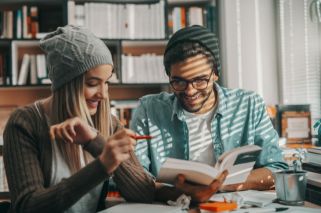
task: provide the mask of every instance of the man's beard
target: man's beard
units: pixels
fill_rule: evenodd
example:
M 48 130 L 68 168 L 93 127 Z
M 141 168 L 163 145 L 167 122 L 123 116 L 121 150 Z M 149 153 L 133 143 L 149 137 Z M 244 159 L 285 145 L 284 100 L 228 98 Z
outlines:
M 184 92 L 176 93 L 175 94 L 182 107 L 187 111 L 191 113 L 196 113 L 200 111 L 204 106 L 210 97 L 212 92 L 213 92 L 213 89 L 209 90 L 198 91 L 189 98 L 196 97 L 195 104 L 191 104 L 194 105 L 188 104 L 188 100 L 186 100 L 186 95 Z

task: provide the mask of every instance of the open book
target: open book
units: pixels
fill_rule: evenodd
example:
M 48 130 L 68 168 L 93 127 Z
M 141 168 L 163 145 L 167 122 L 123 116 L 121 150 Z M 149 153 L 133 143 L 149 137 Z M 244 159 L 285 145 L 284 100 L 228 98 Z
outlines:
M 170 183 L 170 184 L 174 183 L 175 179 L 178 174 L 183 174 L 188 181 L 193 182 L 198 184 L 209 185 L 219 174 L 225 170 L 228 170 L 229 174 L 225 180 L 224 185 L 226 185 L 245 182 L 257 159 L 261 151 L 261 147 L 254 145 L 248 145 L 239 147 L 232 150 L 221 155 L 214 167 L 208 165 L 203 163 L 195 162 L 191 161 L 168 158 L 166 160 L 162 166 L 157 177 L 158 182 Z

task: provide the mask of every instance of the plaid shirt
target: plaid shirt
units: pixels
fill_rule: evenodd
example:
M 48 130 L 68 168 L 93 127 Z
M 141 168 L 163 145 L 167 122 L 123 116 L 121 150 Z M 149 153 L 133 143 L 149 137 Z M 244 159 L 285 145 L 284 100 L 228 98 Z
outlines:
M 272 171 L 276 169 L 286 169 L 287 165 L 283 160 L 282 154 L 278 144 L 278 134 L 274 129 L 267 114 L 263 99 L 256 93 L 239 89 L 227 89 L 215 84 L 215 88 L 218 95 L 218 104 L 211 122 L 211 136 L 216 159 L 223 153 L 232 149 L 249 144 L 254 144 L 262 147 L 262 151 L 255 164 L 255 168 L 264 167 L 268 168 Z M 146 170 L 157 176 L 161 165 L 167 157 L 189 160 L 189 138 L 188 130 L 183 111 L 175 95 L 164 92 L 156 95 L 149 95 L 145 96 L 140 99 L 140 104 L 135 111 L 131 124 L 131 128 L 139 134 L 144 135 L 150 135 L 154 137 L 147 142 L 141 140 L 136 146 L 136 155 Z

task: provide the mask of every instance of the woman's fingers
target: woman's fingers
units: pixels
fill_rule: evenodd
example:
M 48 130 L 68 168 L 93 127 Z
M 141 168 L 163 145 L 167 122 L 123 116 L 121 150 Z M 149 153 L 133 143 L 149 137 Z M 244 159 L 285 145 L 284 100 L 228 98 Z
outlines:
M 73 143 L 74 141 L 74 139 L 73 138 L 68 130 L 69 129 L 63 128 L 61 130 L 62 139 L 66 142 Z
M 55 139 L 62 140 L 69 143 L 83 144 L 91 140 L 97 136 L 97 132 L 94 132 L 92 128 L 85 122 L 79 118 L 78 117 L 74 117 L 66 120 L 63 122 L 59 124 L 54 125 L 50 127 L 50 135 L 51 141 L 54 141 Z

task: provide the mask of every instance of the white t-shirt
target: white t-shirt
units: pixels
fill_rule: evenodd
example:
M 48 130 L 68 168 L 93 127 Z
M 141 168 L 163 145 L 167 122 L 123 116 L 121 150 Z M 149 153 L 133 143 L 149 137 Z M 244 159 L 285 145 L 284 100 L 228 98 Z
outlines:
M 215 163 L 214 149 L 212 140 L 211 131 L 211 121 L 214 115 L 215 107 L 212 110 L 206 113 L 202 114 L 196 114 L 188 112 L 184 110 L 185 118 L 186 116 L 186 121 L 189 132 L 189 160 L 205 163 L 213 166 Z
M 103 184 L 104 183 L 100 183 L 95 187 L 84 195 L 73 205 L 68 209 L 63 212 L 65 213 L 79 213 L 96 212 Z M 52 146 L 52 166 L 51 175 L 50 186 L 53 186 L 59 183 L 64 179 L 70 177 L 72 174 L 67 164 L 63 158 L 55 141 L 51 142 Z M 85 162 L 82 148 L 79 145 L 81 167 L 83 167 L 87 164 Z M 39 109 L 37 104 L 35 102 L 35 106 L 40 116 L 42 116 Z M 45 117 L 49 127 L 50 125 L 50 120 L 48 116 Z

